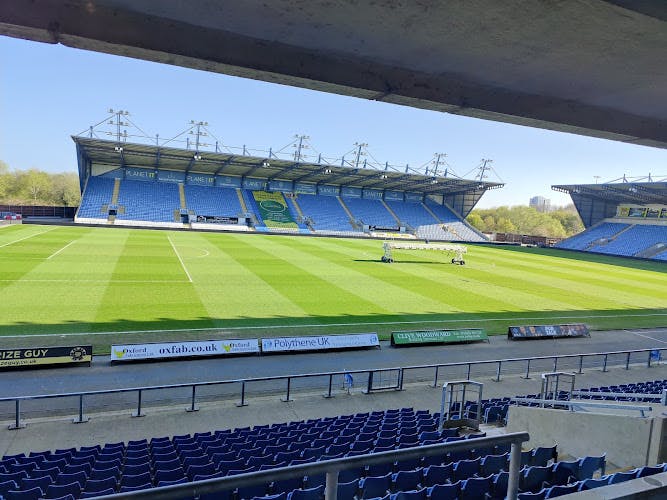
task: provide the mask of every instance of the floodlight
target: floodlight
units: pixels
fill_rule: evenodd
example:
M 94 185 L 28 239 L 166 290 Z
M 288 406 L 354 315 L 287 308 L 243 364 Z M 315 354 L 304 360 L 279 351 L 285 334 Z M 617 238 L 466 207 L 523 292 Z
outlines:
M 197 154 L 196 153 L 193 157 L 194 160 L 197 161 L 202 159 L 201 155 Z
M 116 152 L 121 153 L 123 150 L 124 149 L 120 146 L 115 146 L 114 149 Z

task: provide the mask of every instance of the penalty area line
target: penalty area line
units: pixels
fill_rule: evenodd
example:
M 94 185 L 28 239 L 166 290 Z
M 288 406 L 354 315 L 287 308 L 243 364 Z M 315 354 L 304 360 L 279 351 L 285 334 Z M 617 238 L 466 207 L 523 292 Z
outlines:
M 353 326 L 414 324 L 472 322 L 495 321 L 508 321 L 508 318 L 496 318 L 474 319 L 469 319 L 432 320 L 416 321 L 367 322 L 319 324 L 289 325 L 275 325 L 228 327 L 191 328 L 148 330 L 93 332 L 70 333 L 30 334 L 29 337 L 47 337 L 58 336 L 63 337 L 87 335 L 91 336 L 117 334 L 119 333 L 128 334 L 162 333 L 183 332 L 206 332 L 235 331 L 269 329 L 282 329 L 319 328 Z M 642 317 L 657 316 L 667 316 L 667 313 L 649 313 L 647 314 L 609 315 L 569 316 L 552 316 L 546 319 L 579 319 L 602 318 Z M 0 338 L 23 338 L 27 335 L 2 335 Z M 535 320 L 540 318 L 530 317 L 516 317 L 511 320 Z M 635 333 L 626 329 L 630 333 Z
M 193 282 L 192 278 L 181 257 L 172 240 L 170 236 L 168 236 L 168 239 L 171 245 L 173 250 L 177 257 L 187 277 L 189 282 L 191 283 Z
M 73 240 L 67 244 L 63 247 L 46 258 L 46 260 L 49 260 L 54 257 L 61 253 L 63 251 L 75 242 L 77 240 Z

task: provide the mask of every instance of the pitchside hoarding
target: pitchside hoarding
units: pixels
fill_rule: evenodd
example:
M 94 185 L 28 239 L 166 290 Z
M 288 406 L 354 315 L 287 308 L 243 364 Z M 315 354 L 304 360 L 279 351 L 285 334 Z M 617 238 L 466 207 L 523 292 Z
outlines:
M 410 331 L 392 332 L 391 339 L 391 346 L 398 346 L 422 344 L 449 343 L 468 342 L 488 340 L 486 333 L 480 329 L 453 329 L 447 330 L 441 329 L 439 330 L 426 330 Z
M 379 340 L 376 333 L 365 333 L 363 334 L 335 335 L 327 336 L 291 337 L 286 337 L 262 339 L 262 352 L 265 353 L 311 351 L 337 349 L 349 349 L 373 347 L 379 347 Z
M 160 343 L 111 345 L 111 362 L 117 362 L 159 359 L 172 359 L 192 357 L 255 354 L 259 353 L 259 338 L 249 339 L 215 340 Z
M 585 324 L 564 324 L 560 325 L 542 325 L 520 326 L 510 326 L 508 330 L 508 339 L 525 339 L 548 338 L 571 337 L 591 337 L 588 328 Z
M 23 367 L 34 367 L 52 365 L 69 365 L 85 363 L 91 364 L 92 358 L 92 346 L 87 345 L 85 346 L 69 346 L 34 348 L 0 349 L 0 369 Z

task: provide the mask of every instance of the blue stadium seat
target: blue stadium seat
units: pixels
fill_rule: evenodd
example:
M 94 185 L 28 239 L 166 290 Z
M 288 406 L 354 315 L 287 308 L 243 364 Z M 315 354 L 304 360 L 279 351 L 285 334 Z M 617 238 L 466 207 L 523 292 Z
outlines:
M 427 496 L 427 488 L 422 488 L 417 490 L 401 491 L 394 493 L 390 495 L 390 500 L 426 500 Z
M 359 498 L 366 499 L 377 497 L 382 497 L 390 492 L 392 479 L 391 474 L 389 474 L 382 476 L 373 476 L 362 478 L 359 483 L 359 488 L 361 492 L 361 497 Z
M 459 496 L 462 481 L 456 481 L 458 482 L 447 484 L 437 485 L 427 488 L 429 500 L 457 500 Z

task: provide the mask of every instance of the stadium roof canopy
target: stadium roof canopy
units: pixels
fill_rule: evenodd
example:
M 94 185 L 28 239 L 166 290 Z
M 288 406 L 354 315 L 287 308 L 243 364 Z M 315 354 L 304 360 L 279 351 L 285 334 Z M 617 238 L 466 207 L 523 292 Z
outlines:
M 192 150 L 73 136 L 77 149 L 80 181 L 82 188 L 93 165 L 115 168 L 133 167 L 176 171 L 180 172 L 234 176 L 244 178 L 249 177 L 261 179 L 332 185 L 336 186 L 410 192 L 444 198 L 454 208 L 465 217 L 486 191 L 503 187 L 502 183 L 465 179 L 454 177 L 432 176 L 409 172 L 401 172 L 391 169 L 366 168 L 314 163 L 230 153 L 206 151 L 196 152 Z
M 559 185 L 552 186 L 553 190 L 569 194 L 573 201 L 586 227 L 590 227 L 605 218 L 614 217 L 618 206 L 623 204 L 644 206 L 649 205 L 660 205 L 667 206 L 667 182 L 611 182 L 613 183 L 591 184 Z
M 502 0 L 401 2 L 385 0 L 371 2 L 310 0 L 246 0 L 242 1 L 178 0 L 3 0 L 0 4 L 0 34 L 119 55 L 403 105 L 666 148 L 667 142 L 667 2 L 646 0 L 572 0 L 548 1 Z

